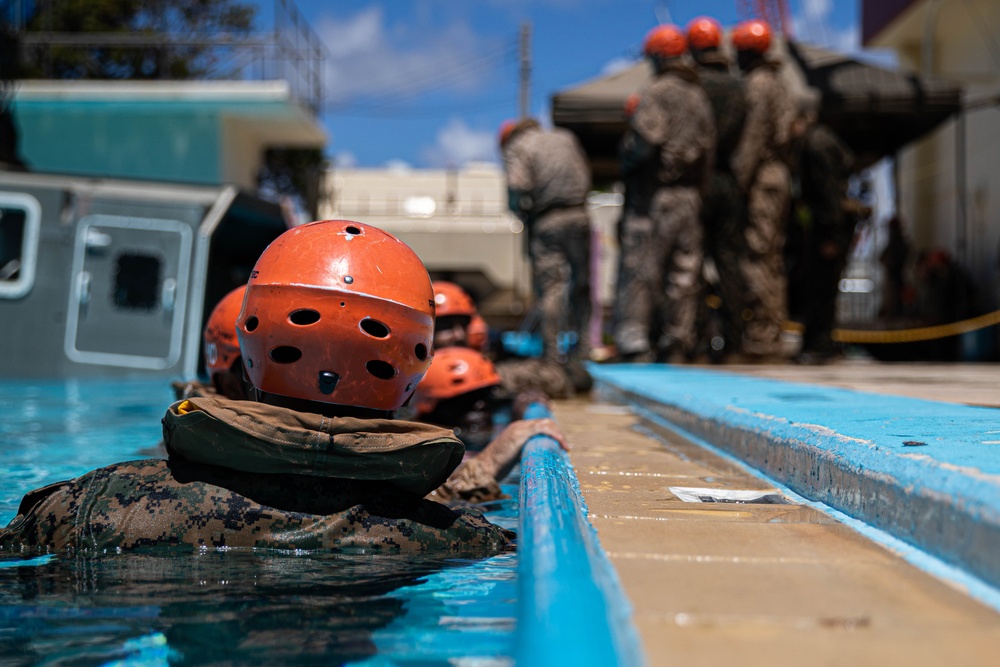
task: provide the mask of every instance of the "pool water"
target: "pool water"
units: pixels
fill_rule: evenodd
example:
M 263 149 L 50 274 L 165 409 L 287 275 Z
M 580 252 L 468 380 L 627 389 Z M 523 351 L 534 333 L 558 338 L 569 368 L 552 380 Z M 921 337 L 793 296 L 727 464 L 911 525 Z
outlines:
M 322 664 L 401 665 L 510 665 L 513 650 L 516 603 L 516 554 L 507 554 L 484 560 L 246 549 L 172 550 L 0 560 L 0 665 Z M 153 455 L 160 438 L 160 419 L 173 395 L 165 381 L 73 380 L 47 383 L 0 382 L 0 526 L 11 521 L 24 492 L 116 462 Z M 516 525 L 516 501 L 508 500 L 483 506 L 491 520 L 510 529 Z M 516 480 L 505 480 L 504 491 L 516 498 Z

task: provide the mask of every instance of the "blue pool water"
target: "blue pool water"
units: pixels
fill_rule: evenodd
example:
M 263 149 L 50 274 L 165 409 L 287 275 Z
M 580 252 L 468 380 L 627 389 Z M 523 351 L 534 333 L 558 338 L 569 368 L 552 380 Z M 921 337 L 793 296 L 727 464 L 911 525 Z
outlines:
M 508 554 L 480 561 L 348 554 L 228 549 L 194 552 L 112 553 L 87 556 L 0 560 L 0 665 L 322 664 L 395 665 L 511 665 L 516 608 L 516 555 Z M 0 526 L 11 521 L 24 492 L 114 462 L 154 455 L 160 436 L 160 419 L 173 395 L 165 381 L 73 380 L 47 383 L 0 382 Z M 484 506 L 491 521 L 512 529 L 516 527 L 516 500 Z M 516 499 L 516 479 L 503 489 Z

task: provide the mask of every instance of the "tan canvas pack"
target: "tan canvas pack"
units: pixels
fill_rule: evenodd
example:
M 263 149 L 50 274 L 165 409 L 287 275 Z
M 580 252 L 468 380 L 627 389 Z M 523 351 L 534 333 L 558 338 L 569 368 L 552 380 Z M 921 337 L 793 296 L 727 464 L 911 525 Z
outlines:
M 335 478 L 385 481 L 422 497 L 441 485 L 462 460 L 465 447 L 452 431 L 427 424 L 388 419 L 332 418 L 254 402 L 202 396 L 172 403 L 163 420 L 164 441 L 170 453 L 193 462 L 214 465 L 251 473 L 286 473 Z

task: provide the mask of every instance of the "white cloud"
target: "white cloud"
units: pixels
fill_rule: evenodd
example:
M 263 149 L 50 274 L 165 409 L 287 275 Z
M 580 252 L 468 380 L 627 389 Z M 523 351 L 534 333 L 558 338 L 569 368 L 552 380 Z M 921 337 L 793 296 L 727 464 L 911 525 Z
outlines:
M 618 57 L 605 64 L 601 71 L 601 75 L 604 76 L 614 74 L 631 68 L 636 64 L 636 60 L 622 57 Z
M 323 18 L 315 28 L 331 54 L 325 67 L 329 98 L 336 104 L 367 97 L 385 104 L 398 103 L 430 90 L 471 91 L 489 85 L 491 75 L 504 60 L 500 57 L 490 60 L 489 54 L 498 52 L 502 45 L 475 34 L 467 24 L 456 20 L 447 25 L 430 27 L 422 22 L 388 24 L 385 13 L 381 7 L 372 6 L 344 19 Z
M 498 158 L 497 153 L 495 132 L 471 129 L 462 119 L 453 118 L 437 132 L 435 145 L 423 149 L 423 159 L 430 167 L 454 167 L 459 168 L 470 162 L 496 162 Z
M 804 0 L 801 4 L 803 12 L 807 19 L 825 19 L 830 13 L 832 9 L 832 4 L 830 0 Z
M 384 164 L 384 168 L 390 171 L 397 172 L 408 172 L 412 170 L 412 166 L 404 160 L 400 159 L 390 159 Z
M 892 68 L 897 66 L 898 61 L 894 53 L 886 50 L 869 51 L 862 48 L 860 37 L 860 28 L 857 23 L 840 28 L 834 27 L 832 23 L 833 0 L 802 0 L 800 7 L 801 11 L 794 14 L 792 18 L 793 33 L 797 38 L 837 51 L 850 54 L 878 66 Z
M 336 168 L 352 168 L 358 166 L 358 161 L 354 153 L 347 151 L 340 151 L 333 156 L 333 163 Z

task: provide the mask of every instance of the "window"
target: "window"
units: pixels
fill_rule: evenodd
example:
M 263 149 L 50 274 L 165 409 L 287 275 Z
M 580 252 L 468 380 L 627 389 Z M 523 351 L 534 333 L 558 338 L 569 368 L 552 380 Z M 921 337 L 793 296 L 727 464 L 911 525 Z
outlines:
M 156 309 L 159 304 L 159 290 L 162 267 L 162 261 L 153 255 L 133 253 L 123 253 L 117 257 L 115 269 L 114 291 L 112 297 L 115 307 L 122 310 L 134 310 L 144 313 Z
M 0 192 L 0 298 L 20 298 L 30 292 L 34 282 L 41 213 L 37 200 L 25 194 Z

